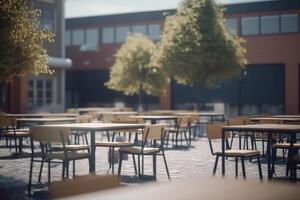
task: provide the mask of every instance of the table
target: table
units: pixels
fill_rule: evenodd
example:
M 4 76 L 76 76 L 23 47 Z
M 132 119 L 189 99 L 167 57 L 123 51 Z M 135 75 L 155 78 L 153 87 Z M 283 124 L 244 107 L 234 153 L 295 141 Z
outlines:
M 273 115 L 269 117 L 276 118 L 300 118 L 300 115 Z
M 226 126 L 222 126 L 222 174 L 224 177 L 225 173 L 225 153 L 224 155 L 225 149 L 225 132 L 227 131 L 242 132 L 262 132 L 267 134 L 268 136 L 268 149 L 267 153 L 268 167 L 268 179 L 272 179 L 273 178 L 272 169 L 271 171 L 272 145 L 272 134 L 275 133 L 284 133 L 289 134 L 291 138 L 290 145 L 290 149 L 293 150 L 293 145 L 296 141 L 296 134 L 300 132 L 300 125 L 275 124 L 255 124 L 253 125 L 244 125 Z M 292 173 L 290 173 L 290 179 L 292 180 L 293 178 Z M 293 153 L 290 154 L 293 155 Z
M 18 118 L 16 119 L 17 123 L 17 127 L 21 127 L 21 125 L 25 124 L 29 124 L 42 125 L 52 123 L 72 123 L 76 121 L 76 118 Z
M 160 120 L 174 120 L 174 121 L 178 119 L 178 116 L 172 115 L 139 115 L 137 116 L 129 116 L 132 118 L 142 119 L 146 120 L 150 120 L 151 122 L 151 124 L 155 124 Z
M 204 199 L 207 200 L 211 199 L 214 200 L 218 199 L 227 200 L 254 200 L 252 199 L 261 200 L 280 200 L 285 199 L 294 200 L 298 200 L 300 195 L 299 185 L 289 183 L 277 182 L 267 182 L 262 183 L 251 180 L 246 181 L 227 179 L 209 178 L 198 177 L 200 178 L 194 178 L 190 180 L 180 181 L 173 181 L 169 183 L 146 183 L 138 186 L 122 187 L 114 189 L 83 194 L 81 195 L 73 196 L 63 199 L 88 199 L 95 200 L 93 199 L 110 200 L 124 199 L 137 200 L 163 200 L 167 199 L 186 200 Z
M 104 115 L 119 116 L 121 115 L 124 116 L 136 115 L 137 113 L 138 112 L 130 111 L 96 111 L 98 112 L 93 112 L 92 115 L 96 116 L 98 118 L 103 116 Z
M 288 118 L 280 117 L 282 118 L 278 117 L 257 117 L 249 119 L 254 122 L 258 122 L 262 120 L 271 121 L 277 122 L 290 123 L 296 123 L 300 122 L 300 118 Z
M 63 117 L 71 117 L 73 118 L 78 116 L 78 114 L 66 113 L 28 113 L 26 114 L 6 114 L 4 115 L 8 117 L 23 118 L 34 118 L 51 117 L 56 117 L 54 118 Z
M 174 114 L 179 115 L 195 115 L 195 114 L 199 116 L 200 117 L 209 117 L 210 119 L 210 123 L 213 123 L 214 122 L 214 118 L 217 117 L 222 117 L 222 121 L 226 120 L 225 119 L 225 117 L 224 113 L 212 112 L 177 112 Z
M 61 124 L 49 125 L 45 125 L 43 126 L 59 127 L 63 127 L 68 128 L 73 131 L 86 131 L 90 132 L 91 138 L 91 150 L 90 169 L 90 173 L 94 173 L 95 171 L 95 159 L 96 161 L 95 154 L 96 150 L 95 139 L 95 135 L 97 131 L 109 131 L 118 130 L 135 129 L 144 128 L 146 124 L 131 124 L 111 123 L 73 123 L 71 124 Z

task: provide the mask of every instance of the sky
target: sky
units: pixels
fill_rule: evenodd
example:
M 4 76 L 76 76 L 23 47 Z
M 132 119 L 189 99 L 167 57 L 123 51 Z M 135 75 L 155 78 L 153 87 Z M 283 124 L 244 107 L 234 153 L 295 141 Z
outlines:
M 87 16 L 104 15 L 109 14 L 126 13 L 142 11 L 159 10 L 176 8 L 181 0 L 66 0 L 66 16 L 67 18 Z M 258 1 L 263 1 L 261 0 L 216 0 L 216 1 L 224 4 L 233 3 L 249 2 Z

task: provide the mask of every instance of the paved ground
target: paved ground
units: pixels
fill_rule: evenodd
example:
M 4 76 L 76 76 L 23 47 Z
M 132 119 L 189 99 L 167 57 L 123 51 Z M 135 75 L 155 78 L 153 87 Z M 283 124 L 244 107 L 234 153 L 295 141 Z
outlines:
M 192 147 L 188 149 L 184 148 L 178 149 L 166 149 L 166 156 L 172 180 L 181 179 L 188 179 L 195 176 L 206 177 L 211 177 L 215 157 L 211 155 L 208 142 L 206 138 L 198 138 L 192 142 Z M 3 176 L 16 178 L 28 182 L 30 159 L 29 157 L 21 158 L 17 158 L 7 157 L 10 153 L 9 149 L 5 148 L 0 148 L 0 171 Z M 132 184 L 139 184 L 146 181 L 137 178 L 134 174 L 133 166 L 131 156 L 128 160 L 123 162 L 122 173 L 122 178 L 125 183 Z M 96 174 L 106 174 L 108 167 L 107 157 L 108 151 L 106 148 L 97 148 L 96 157 L 97 158 L 96 165 Z M 247 179 L 255 179 L 259 180 L 256 160 L 252 162 L 246 161 L 246 167 Z M 157 181 L 162 182 L 168 181 L 162 157 L 158 157 L 157 166 Z M 88 174 L 88 160 L 83 160 L 76 163 L 76 175 L 84 175 Z M 51 168 L 52 174 L 52 180 L 61 180 L 61 164 L 53 164 Z M 229 159 L 226 163 L 226 176 L 230 177 L 234 177 L 234 162 Z M 145 158 L 145 174 L 152 174 L 152 158 Z M 276 167 L 276 175 L 284 175 L 285 169 L 281 164 Z M 36 163 L 34 169 L 34 181 L 36 183 L 39 169 L 39 163 Z M 42 182 L 46 182 L 47 178 L 47 165 L 44 165 L 43 178 Z M 266 173 L 267 167 L 264 158 L 262 167 L 265 180 L 266 180 Z M 220 148 L 220 140 L 213 143 L 216 149 Z M 218 172 L 216 176 L 220 176 L 221 163 L 219 163 Z M 5 145 L 4 141 L 0 141 L 1 146 Z M 241 164 L 240 167 L 240 179 L 242 178 L 241 171 Z M 25 151 L 30 152 L 29 148 L 25 148 Z M 115 168 L 117 169 L 118 165 L 116 163 Z M 261 146 L 258 142 L 259 148 Z

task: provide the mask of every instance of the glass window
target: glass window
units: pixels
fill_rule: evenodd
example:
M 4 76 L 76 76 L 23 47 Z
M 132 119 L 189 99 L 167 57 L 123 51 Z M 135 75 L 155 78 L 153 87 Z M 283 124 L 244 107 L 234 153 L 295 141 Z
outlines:
M 73 35 L 72 40 L 73 38 L 72 43 L 74 45 L 79 45 L 84 44 L 84 30 L 73 30 L 72 33 L 72 37 Z
M 98 29 L 87 29 L 86 32 L 86 43 L 89 44 L 98 44 L 99 42 L 99 33 Z
M 225 21 L 225 25 L 229 28 L 232 33 L 237 34 L 238 24 L 238 20 L 235 18 L 226 18 Z
M 283 33 L 287 33 L 298 32 L 298 15 L 296 14 L 284 14 L 286 15 L 281 15 L 281 32 Z
M 71 31 L 65 31 L 64 37 L 65 41 L 65 45 L 71 45 Z
M 148 35 L 150 39 L 155 40 L 159 40 L 160 36 L 160 25 L 158 24 L 151 24 L 149 25 L 148 26 Z
M 106 44 L 109 43 L 114 43 L 114 28 L 110 27 L 112 28 L 103 28 L 102 31 L 102 43 Z
M 116 42 L 119 43 L 125 42 L 126 39 L 129 32 L 130 32 L 130 28 L 127 26 L 123 26 L 125 27 L 117 27 L 116 30 Z
M 259 17 L 257 16 L 253 17 L 243 17 L 241 23 L 241 29 L 242 35 L 255 35 L 259 34 Z
M 39 10 L 41 11 L 41 15 L 39 17 L 39 23 L 40 21 L 39 27 L 42 29 L 46 29 L 51 32 L 55 32 L 55 8 L 53 4 L 41 2 L 34 2 L 34 8 Z
M 271 16 L 261 16 L 261 34 L 266 34 L 279 33 L 279 16 L 277 15 L 273 15 Z
M 134 25 L 136 26 L 132 26 L 132 32 L 135 33 L 143 33 L 141 34 L 146 35 L 146 25 Z

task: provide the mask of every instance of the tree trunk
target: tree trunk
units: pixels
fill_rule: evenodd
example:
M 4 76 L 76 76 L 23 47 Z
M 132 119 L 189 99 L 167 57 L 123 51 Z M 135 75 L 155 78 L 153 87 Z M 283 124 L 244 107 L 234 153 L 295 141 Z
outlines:
M 138 111 L 141 112 L 143 111 L 143 90 L 142 85 L 140 85 L 138 97 Z
M 197 111 L 200 111 L 201 105 L 201 100 L 200 102 L 201 95 L 203 92 L 204 85 L 203 83 L 195 82 L 194 85 L 195 95 L 195 99 L 196 107 Z

